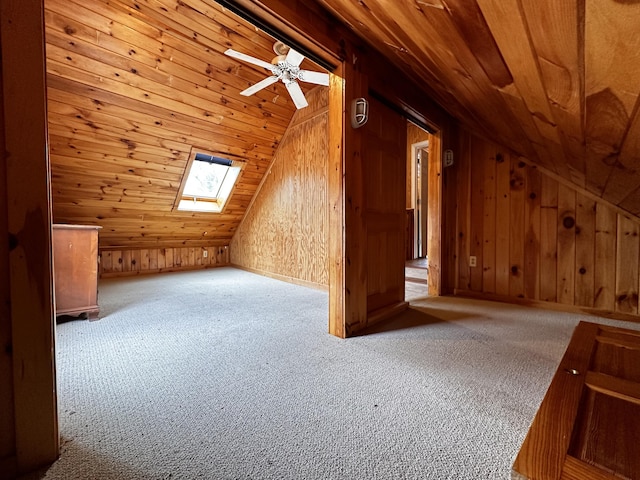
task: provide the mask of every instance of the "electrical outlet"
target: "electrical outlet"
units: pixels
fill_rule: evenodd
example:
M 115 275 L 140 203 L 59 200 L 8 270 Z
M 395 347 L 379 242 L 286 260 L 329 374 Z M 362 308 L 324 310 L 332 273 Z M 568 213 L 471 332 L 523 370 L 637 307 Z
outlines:
M 203 258 L 207 258 L 208 256 L 208 252 L 207 250 L 203 250 Z
M 477 257 L 475 256 L 470 256 L 469 261 L 469 266 L 472 267 L 476 267 L 477 265 Z

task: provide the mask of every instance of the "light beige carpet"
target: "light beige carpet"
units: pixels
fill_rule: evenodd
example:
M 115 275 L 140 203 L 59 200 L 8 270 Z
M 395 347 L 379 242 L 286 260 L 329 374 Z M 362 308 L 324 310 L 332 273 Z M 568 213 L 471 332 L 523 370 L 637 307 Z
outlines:
M 511 465 L 580 316 L 464 299 L 416 297 L 409 312 L 369 334 L 343 341 L 327 334 L 327 294 L 230 268 L 103 281 L 100 285 L 101 321 L 76 321 L 58 325 L 57 342 L 60 424 L 63 444 L 61 457 L 51 468 L 29 478 L 66 479 L 457 479 L 509 479 Z

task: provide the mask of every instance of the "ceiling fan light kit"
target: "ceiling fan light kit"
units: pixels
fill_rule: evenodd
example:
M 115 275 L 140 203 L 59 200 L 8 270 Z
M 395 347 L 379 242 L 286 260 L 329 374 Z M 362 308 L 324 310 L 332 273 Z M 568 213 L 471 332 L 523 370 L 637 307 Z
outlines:
M 329 85 L 329 73 L 300 69 L 299 67 L 305 57 L 298 52 L 288 47 L 281 42 L 276 42 L 273 49 L 277 55 L 270 63 L 231 49 L 224 51 L 225 55 L 266 69 L 271 72 L 272 76 L 266 78 L 241 92 L 240 95 L 249 96 L 281 80 L 284 84 L 298 110 L 309 105 L 297 81 L 327 86 Z

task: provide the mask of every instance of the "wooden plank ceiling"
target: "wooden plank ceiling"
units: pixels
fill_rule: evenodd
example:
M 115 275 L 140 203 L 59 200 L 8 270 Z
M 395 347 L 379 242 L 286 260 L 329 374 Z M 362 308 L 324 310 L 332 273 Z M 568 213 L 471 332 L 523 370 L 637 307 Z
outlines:
M 273 157 L 295 109 L 282 82 L 247 98 L 238 93 L 268 75 L 266 71 L 232 59 L 222 54 L 228 47 L 270 61 L 274 40 L 210 0 L 45 0 L 48 104 L 54 222 L 102 225 L 100 240 L 101 248 L 228 244 Z M 192 146 L 248 162 L 223 214 L 177 212 L 172 209 Z M 303 67 L 318 71 L 318 66 L 303 63 Z
M 418 83 L 451 113 L 474 131 L 505 146 L 634 214 L 640 214 L 640 120 L 638 96 L 640 88 L 640 3 L 636 1 L 603 0 L 368 0 L 317 0 Z

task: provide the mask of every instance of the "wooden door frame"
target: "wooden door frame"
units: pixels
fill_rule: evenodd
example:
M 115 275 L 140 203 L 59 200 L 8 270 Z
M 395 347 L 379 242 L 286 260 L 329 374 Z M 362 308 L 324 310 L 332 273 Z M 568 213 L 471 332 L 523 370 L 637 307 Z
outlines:
M 446 273 L 443 262 L 444 241 L 443 214 L 444 207 L 443 200 L 443 174 L 442 151 L 442 130 L 438 130 L 430 135 L 430 140 L 428 160 L 428 181 L 427 204 L 427 235 L 428 291 L 429 296 L 440 296 L 443 292 L 443 277 Z
M 43 0 L 3 0 L 0 5 L 0 43 L 2 50 L 2 127 L 4 139 L 3 157 L 6 165 L 6 197 L 8 209 L 6 226 L 8 242 L 10 318 L 0 320 L 10 322 L 12 334 L 11 346 L 13 369 L 14 456 L 10 459 L 3 459 L 3 467 L 16 474 L 26 472 L 52 462 L 58 457 L 59 447 L 55 367 L 55 330 L 51 235 L 52 223 L 46 104 L 44 18 Z
M 411 201 L 414 212 L 418 213 L 417 202 L 417 185 L 416 180 L 418 151 L 425 150 L 428 152 L 429 144 L 429 140 L 424 140 L 422 141 L 411 144 L 411 193 Z M 417 236 L 420 226 L 416 221 L 414 224 L 413 240 L 414 250 L 416 252 L 420 251 L 420 247 Z M 427 197 L 423 199 L 422 185 L 420 186 L 421 192 L 421 202 L 425 203 L 428 198 L 428 187 L 427 190 Z M 421 169 L 423 169 L 422 159 L 421 161 Z M 423 209 L 425 205 L 420 205 Z M 424 217 L 424 212 L 420 212 Z M 428 161 L 428 153 L 427 154 L 427 163 Z M 426 218 L 421 221 L 425 222 Z M 426 248 L 424 254 L 426 255 Z M 421 176 L 421 182 L 423 181 Z M 415 258 L 420 258 L 419 256 Z

